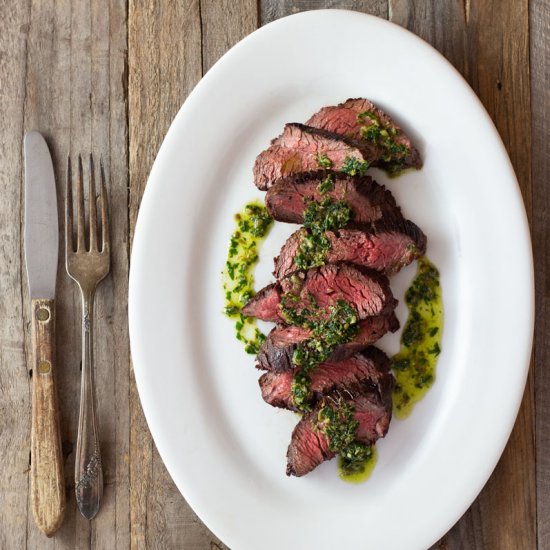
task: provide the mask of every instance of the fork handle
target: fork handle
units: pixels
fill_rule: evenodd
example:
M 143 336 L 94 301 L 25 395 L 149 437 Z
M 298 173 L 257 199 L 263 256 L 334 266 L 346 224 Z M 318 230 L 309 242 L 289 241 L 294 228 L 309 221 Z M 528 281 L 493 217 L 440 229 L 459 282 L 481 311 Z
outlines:
M 99 442 L 96 419 L 94 381 L 93 344 L 93 311 L 94 291 L 82 291 L 82 361 L 80 405 L 75 470 L 75 486 L 76 500 L 81 513 L 86 519 L 91 519 L 98 513 L 103 491 L 103 477 Z
M 56 391 L 54 380 L 55 348 L 55 309 L 53 300 L 32 299 L 32 343 L 33 353 L 31 449 L 31 497 L 33 514 L 37 525 L 48 537 L 52 536 L 62 523 L 65 510 L 65 495 L 62 454 Z

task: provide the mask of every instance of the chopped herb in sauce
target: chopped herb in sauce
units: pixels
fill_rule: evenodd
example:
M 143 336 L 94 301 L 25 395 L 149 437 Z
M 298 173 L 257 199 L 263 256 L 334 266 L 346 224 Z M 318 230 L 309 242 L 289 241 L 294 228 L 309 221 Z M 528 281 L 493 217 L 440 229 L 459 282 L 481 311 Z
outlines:
M 340 478 L 349 483 L 357 484 L 366 481 L 370 476 L 376 464 L 378 457 L 376 447 L 360 444 L 357 454 L 350 459 L 343 455 L 340 455 L 338 467 Z M 363 454 L 364 459 L 360 461 L 361 453 Z
M 327 252 L 331 249 L 331 243 L 324 232 L 337 230 L 346 226 L 352 218 L 352 209 L 343 201 L 338 201 L 328 197 L 319 202 L 310 201 L 304 213 L 304 226 L 306 230 L 302 236 L 295 259 L 297 268 L 305 270 L 314 267 L 324 265 Z
M 346 226 L 352 218 L 352 211 L 349 205 L 344 201 L 339 201 L 328 197 L 319 202 L 311 201 L 308 205 L 304 213 L 304 227 L 310 230 L 319 232 L 323 231 L 336 230 Z
M 311 308 L 298 310 L 293 307 L 294 294 L 288 293 L 282 296 L 281 305 L 281 313 L 286 322 L 311 330 L 312 334 L 311 338 L 297 345 L 292 359 L 298 370 L 293 379 L 291 388 L 294 405 L 301 411 L 305 412 L 311 410 L 308 402 L 310 395 L 310 374 L 317 365 L 325 361 L 337 345 L 348 342 L 354 338 L 358 330 L 358 319 L 356 310 L 347 302 L 339 299 L 336 304 L 327 309 L 318 308 L 314 303 Z
M 334 185 L 335 177 L 333 173 L 329 174 L 319 183 L 318 188 L 320 195 L 324 195 L 328 192 L 334 190 Z
M 241 309 L 254 295 L 254 280 L 253 271 L 259 257 L 258 253 L 260 245 L 266 236 L 273 222 L 265 207 L 260 202 L 251 202 L 244 207 L 242 211 L 235 215 L 236 228 L 231 236 L 229 246 L 226 264 L 222 274 L 225 303 L 224 313 L 229 317 L 235 320 L 236 338 L 244 344 L 246 353 L 256 354 L 265 339 L 265 335 L 257 328 L 255 319 L 246 317 L 241 313 Z
M 345 476 L 357 474 L 364 471 L 368 462 L 373 456 L 373 451 L 370 445 L 355 440 L 359 423 L 354 417 L 355 410 L 352 404 L 339 399 L 333 406 L 329 405 L 323 407 L 319 412 L 317 420 L 317 426 L 327 437 L 329 441 L 329 448 L 332 452 L 340 454 L 340 465 L 341 473 Z
M 329 240 L 324 233 L 305 232 L 300 242 L 298 251 L 295 258 L 296 265 L 299 269 L 306 270 L 318 266 L 324 265 L 325 261 L 326 253 L 332 248 Z
M 401 336 L 401 351 L 392 358 L 392 365 L 396 380 L 393 396 L 394 414 L 401 419 L 408 416 L 417 402 L 421 400 L 435 380 L 435 369 L 438 357 L 441 352 L 441 344 L 443 317 L 442 297 L 438 271 L 433 264 L 424 257 L 419 259 L 417 273 L 405 296 L 405 300 L 409 310 L 409 315 Z
M 322 168 L 328 169 L 332 168 L 332 164 L 333 164 L 331 160 L 327 155 L 318 153 L 317 152 L 316 159 L 319 167 Z
M 403 169 L 405 158 L 412 152 L 405 144 L 397 142 L 396 138 L 399 134 L 399 130 L 390 124 L 384 124 L 376 114 L 371 111 L 365 111 L 356 116 L 358 123 L 363 125 L 360 128 L 361 137 L 381 148 L 383 152 L 381 159 L 384 163 L 383 168 L 390 174 L 396 175 Z
M 351 404 L 341 400 L 333 406 L 327 405 L 320 410 L 318 414 L 317 423 L 318 428 L 326 435 L 329 441 L 329 448 L 332 452 L 337 453 L 344 451 L 354 441 L 357 430 L 359 426 L 359 422 L 353 418 L 355 410 Z
M 341 171 L 349 175 L 353 176 L 358 175 L 362 176 L 365 175 L 369 167 L 369 163 L 365 161 L 361 161 L 355 157 L 348 156 L 344 160 Z

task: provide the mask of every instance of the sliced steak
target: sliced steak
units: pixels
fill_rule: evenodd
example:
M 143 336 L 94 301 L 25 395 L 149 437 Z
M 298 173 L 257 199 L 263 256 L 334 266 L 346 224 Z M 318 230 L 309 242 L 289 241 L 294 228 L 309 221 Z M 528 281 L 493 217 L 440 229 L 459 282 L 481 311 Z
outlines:
M 261 347 L 257 356 L 257 368 L 277 372 L 291 371 L 295 368 L 291 359 L 298 344 L 313 336 L 309 330 L 293 326 L 274 328 L 268 335 Z M 388 315 L 373 316 L 359 322 L 359 330 L 354 339 L 350 342 L 336 346 L 327 361 L 335 362 L 348 358 L 380 339 L 387 332 L 395 332 L 399 327 L 399 322 L 393 311 Z
M 354 223 L 365 224 L 378 220 L 385 216 L 400 216 L 400 211 L 391 192 L 383 186 L 378 184 L 368 176 L 350 176 L 346 174 L 329 171 L 318 170 L 313 172 L 300 173 L 281 180 L 269 189 L 265 198 L 266 205 L 271 216 L 276 220 L 285 222 L 302 224 L 304 220 L 304 213 L 309 202 L 313 201 L 320 202 L 324 198 L 328 197 L 338 201 L 344 201 L 352 210 L 352 219 Z M 326 181 L 332 182 L 332 189 L 322 193 L 320 189 Z
M 266 190 L 280 179 L 297 173 L 317 170 L 322 167 L 319 160 L 319 156 L 326 156 L 331 163 L 333 170 L 340 171 L 349 159 L 355 159 L 360 162 L 370 162 L 371 159 L 364 154 L 361 148 L 361 144 L 338 134 L 296 123 L 285 124 L 284 133 L 273 140 L 269 148 L 260 153 L 256 159 L 254 167 L 254 182 L 259 189 Z
M 335 454 L 330 450 L 328 437 L 317 429 L 315 414 L 319 412 L 315 408 L 314 411 L 306 416 L 297 424 L 292 433 L 291 442 L 287 451 L 287 465 L 286 472 L 288 476 L 292 475 L 299 477 L 304 475 L 310 472 L 323 462 L 334 458 Z
M 336 407 L 343 403 L 349 403 L 355 408 L 354 419 L 358 421 L 359 425 L 356 435 L 356 440 L 369 444 L 386 435 L 391 418 L 392 408 L 391 391 L 384 400 L 368 381 L 337 388 L 318 402 L 312 412 L 303 417 L 293 431 L 291 441 L 287 453 L 287 475 L 301 476 L 307 474 L 324 461 L 332 458 L 336 455 L 330 448 L 330 443 L 319 421 L 319 412 L 326 406 Z
M 361 143 L 360 147 L 371 160 L 372 164 L 391 171 L 412 167 L 419 168 L 423 165 L 419 154 L 410 139 L 396 123 L 393 119 L 367 99 L 357 98 L 359 99 L 350 99 L 336 106 L 325 107 L 313 115 L 305 124 L 311 126 L 340 134 Z M 374 125 L 379 127 L 376 131 L 368 128 Z M 378 129 L 386 132 L 386 135 L 378 133 Z M 392 139 L 388 147 L 388 137 Z
M 427 241 L 426 237 L 419 227 L 411 221 L 400 218 L 385 218 L 360 229 L 342 229 L 337 232 L 329 231 L 325 233 L 330 242 L 331 248 L 325 253 L 325 263 L 331 263 L 346 262 L 380 271 L 390 275 L 395 273 L 425 253 Z M 296 263 L 296 258 L 300 251 L 300 245 L 303 239 L 307 237 L 308 233 L 306 229 L 302 228 L 294 233 L 286 242 L 275 262 L 274 276 L 278 279 L 284 278 L 299 269 Z
M 271 321 L 282 321 L 280 314 L 280 304 L 282 292 L 280 284 L 274 283 L 265 287 L 256 294 L 242 309 L 243 315 L 250 317 L 255 317 L 262 320 Z
M 359 320 L 372 316 L 392 312 L 397 303 L 392 294 L 387 277 L 374 271 L 343 264 L 344 265 L 327 265 L 294 274 L 266 287 L 251 299 L 243 309 L 242 314 L 266 321 L 285 322 L 279 306 L 284 295 L 288 297 L 285 304 L 287 308 L 316 319 L 329 317 L 329 309 L 340 301 L 348 302 L 356 311 Z
M 339 386 L 347 386 L 365 381 L 370 382 L 373 388 L 377 390 L 382 400 L 388 399 L 387 393 L 392 391 L 394 381 L 390 369 L 390 363 L 387 355 L 377 348 L 371 346 L 354 356 L 341 361 L 320 363 L 310 374 L 310 396 L 303 401 L 311 406 L 323 396 L 329 393 Z M 296 410 L 292 396 L 292 382 L 295 372 L 290 370 L 285 372 L 266 372 L 260 377 L 259 382 L 263 399 L 273 406 L 292 410 Z

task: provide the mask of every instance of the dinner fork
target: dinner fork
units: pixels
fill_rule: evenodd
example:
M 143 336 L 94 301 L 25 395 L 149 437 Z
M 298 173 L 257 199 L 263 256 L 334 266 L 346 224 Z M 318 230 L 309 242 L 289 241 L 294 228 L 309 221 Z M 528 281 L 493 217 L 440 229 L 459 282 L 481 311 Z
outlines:
M 76 244 L 74 239 L 71 159 L 68 157 L 66 200 L 65 205 L 66 269 L 69 275 L 80 287 L 82 302 L 82 350 L 81 389 L 75 471 L 75 486 L 76 500 L 81 513 L 88 519 L 92 519 L 98 511 L 103 491 L 103 477 L 96 418 L 94 382 L 93 343 L 93 314 L 94 298 L 97 285 L 108 274 L 110 267 L 109 225 L 106 201 L 105 176 L 102 162 L 100 162 L 100 187 L 99 200 L 96 199 L 96 184 L 93 158 L 90 153 L 89 166 L 89 230 L 86 234 L 84 199 L 82 157 L 78 156 L 78 174 L 76 186 Z M 99 202 L 100 218 L 100 228 L 98 224 L 98 215 L 97 202 Z

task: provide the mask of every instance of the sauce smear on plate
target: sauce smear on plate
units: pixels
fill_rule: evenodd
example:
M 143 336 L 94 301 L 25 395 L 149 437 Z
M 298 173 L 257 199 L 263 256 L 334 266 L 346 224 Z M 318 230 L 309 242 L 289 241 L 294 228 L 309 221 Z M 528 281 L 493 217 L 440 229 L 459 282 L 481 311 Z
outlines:
M 264 205 L 258 201 L 254 201 L 247 204 L 240 212 L 235 215 L 236 228 L 232 234 L 230 240 L 226 263 L 222 275 L 223 287 L 225 298 L 224 314 L 235 320 L 236 338 L 245 344 L 245 352 L 256 355 L 266 336 L 257 328 L 255 319 L 251 317 L 245 317 L 241 312 L 242 307 L 254 296 L 254 270 L 259 258 L 259 248 L 271 228 L 273 221 Z
M 396 383 L 393 394 L 393 411 L 396 417 L 403 418 L 408 416 L 416 403 L 422 399 L 435 380 L 435 370 L 438 358 L 441 351 L 441 341 L 443 325 L 443 309 L 439 273 L 437 269 L 425 256 L 418 260 L 417 273 L 405 295 L 405 300 L 409 310 L 409 315 L 401 337 L 401 349 L 392 359 L 392 366 L 396 379 Z
M 363 461 L 351 464 L 342 456 L 339 457 L 338 472 L 341 479 L 349 483 L 356 484 L 362 483 L 368 480 L 376 464 L 378 458 L 378 454 L 375 445 L 370 447 L 371 451 L 370 456 Z

